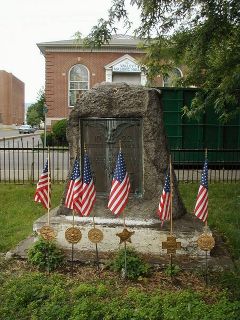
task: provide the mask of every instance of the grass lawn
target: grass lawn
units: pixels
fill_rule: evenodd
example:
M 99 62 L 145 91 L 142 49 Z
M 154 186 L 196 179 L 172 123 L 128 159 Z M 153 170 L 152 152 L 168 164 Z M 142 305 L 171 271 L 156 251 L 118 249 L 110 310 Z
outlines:
M 35 185 L 27 184 L 23 185 L 5 184 L 0 184 L 0 252 L 6 252 L 26 237 L 31 234 L 33 222 L 47 211 L 45 210 L 42 205 L 34 202 L 33 199 L 36 187 Z M 53 185 L 52 194 L 52 207 L 59 205 L 64 186 L 62 183 L 57 185 Z
M 40 204 L 36 204 L 33 200 L 33 196 L 35 191 L 36 185 L 27 185 L 0 184 L 0 201 L 1 205 L 0 212 L 0 252 L 4 252 L 10 249 L 27 236 L 31 234 L 33 221 L 46 212 L 46 211 Z M 233 255 L 236 259 L 240 259 L 240 251 L 239 247 L 240 241 L 240 183 L 230 184 L 217 183 L 209 185 L 209 224 L 224 234 L 232 250 Z M 180 191 L 188 212 L 192 212 L 194 208 L 197 193 L 199 185 L 198 183 L 180 183 Z M 60 201 L 64 186 L 63 184 L 53 185 L 52 198 L 52 207 L 57 206 Z
M 208 222 L 210 227 L 215 228 L 224 236 L 231 249 L 232 254 L 235 259 L 240 259 L 240 246 L 239 248 L 240 240 L 240 182 L 237 183 L 230 184 L 222 183 L 217 183 L 209 184 L 209 216 Z M 196 201 L 197 191 L 198 193 L 199 183 L 180 183 L 180 191 L 182 195 L 184 202 L 188 212 L 193 212 Z
M 70 265 L 66 264 L 56 272 L 50 274 L 37 272 L 28 262 L 20 260 L 6 260 L 0 256 L 0 319 L 8 320 L 19 319 L 52 320 L 56 319 L 63 320 L 92 319 L 119 320 L 130 319 L 141 320 L 145 319 L 154 320 L 195 320 L 199 319 L 208 320 L 240 320 L 240 314 L 240 275 L 235 273 L 212 274 L 210 284 L 206 289 L 204 277 L 194 272 L 181 271 L 172 278 L 163 270 L 154 269 L 150 275 L 134 281 L 123 280 L 119 274 L 106 268 L 97 273 L 95 267 L 78 264 L 74 267 L 74 277 L 70 276 Z M 33 221 L 46 212 L 41 205 L 33 202 L 35 186 L 31 185 L 0 185 L 0 198 L 1 202 L 0 215 L 0 252 L 7 251 L 31 233 Z M 209 224 L 225 235 L 233 251 L 235 258 L 239 259 L 240 254 L 238 249 L 240 237 L 239 219 L 240 209 L 240 183 L 232 184 L 219 184 L 209 185 Z M 185 204 L 189 212 L 193 212 L 199 183 L 188 184 L 180 183 L 180 190 Z M 63 190 L 63 185 L 54 185 L 52 196 L 53 207 L 58 206 Z M 137 270 L 134 264 L 133 270 Z

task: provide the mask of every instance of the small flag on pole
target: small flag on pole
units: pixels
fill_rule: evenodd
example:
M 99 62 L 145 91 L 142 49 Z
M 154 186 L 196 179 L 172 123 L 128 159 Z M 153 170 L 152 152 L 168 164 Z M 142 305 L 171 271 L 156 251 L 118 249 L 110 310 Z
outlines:
M 109 198 L 108 207 L 113 213 L 113 214 L 118 215 L 123 211 L 128 201 L 128 197 L 130 190 L 130 183 L 128 174 L 126 170 L 126 167 L 124 159 L 123 154 L 120 149 L 118 154 L 117 159 L 116 165 L 112 182 L 112 185 Z
M 88 216 L 90 213 L 96 200 L 96 192 L 95 188 L 91 171 L 90 163 L 89 158 L 86 152 L 85 151 L 84 158 L 83 178 L 82 193 L 81 195 L 82 199 L 82 205 L 81 214 L 84 216 Z
M 49 209 L 51 205 L 50 197 L 51 197 L 50 175 L 48 165 L 48 159 L 45 164 L 44 168 L 37 184 L 36 193 L 35 191 L 34 200 L 35 202 L 39 202 L 47 209 Z
M 204 164 L 204 165 L 202 173 L 200 186 L 198 192 L 196 205 L 194 211 L 195 216 L 196 216 L 201 220 L 204 222 L 207 220 L 208 214 L 208 162 L 206 158 Z
M 167 174 L 165 179 L 165 183 L 163 188 L 163 192 L 162 192 L 157 213 L 159 217 L 162 221 L 162 223 L 166 220 L 170 220 L 170 213 L 171 195 L 170 180 L 170 176 L 171 175 Z
M 67 208 L 75 210 L 76 212 L 81 213 L 81 195 L 82 185 L 79 162 L 76 158 L 75 160 L 70 180 L 68 184 L 67 194 L 66 197 L 65 201 L 65 205 Z

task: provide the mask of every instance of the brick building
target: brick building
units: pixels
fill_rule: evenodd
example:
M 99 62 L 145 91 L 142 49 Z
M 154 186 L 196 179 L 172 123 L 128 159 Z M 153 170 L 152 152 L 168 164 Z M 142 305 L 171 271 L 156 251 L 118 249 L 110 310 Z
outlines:
M 24 120 L 24 108 L 25 90 L 25 86 L 23 82 L 17 78 L 12 74 L 2 70 L 0 70 L 0 124 L 8 125 L 17 124 L 22 124 Z
M 122 82 L 145 85 L 147 81 L 145 74 L 138 63 L 145 53 L 144 49 L 139 47 L 140 40 L 129 36 L 114 36 L 109 44 L 104 45 L 100 48 L 91 49 L 83 46 L 81 42 L 80 43 L 73 40 L 57 41 L 53 42 L 39 43 L 37 45 L 45 58 L 45 83 L 46 103 L 48 108 L 47 119 L 47 125 L 51 126 L 53 122 L 63 118 L 67 118 L 77 99 L 79 99 L 82 93 L 95 85 L 104 81 L 109 82 Z M 162 77 L 158 77 L 158 85 L 163 87 L 164 83 Z M 177 72 L 182 75 L 180 70 L 176 68 L 175 72 Z M 166 85 L 169 79 L 165 79 Z

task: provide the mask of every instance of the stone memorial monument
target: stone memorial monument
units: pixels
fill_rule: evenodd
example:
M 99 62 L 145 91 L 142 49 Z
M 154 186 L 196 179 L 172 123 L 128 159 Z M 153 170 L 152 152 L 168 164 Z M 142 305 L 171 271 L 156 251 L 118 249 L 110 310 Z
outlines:
M 156 213 L 163 188 L 166 174 L 169 169 L 169 162 L 170 152 L 164 127 L 161 99 L 161 92 L 155 89 L 138 86 L 132 86 L 122 83 L 103 83 L 84 93 L 70 113 L 67 132 L 67 136 L 69 143 L 71 169 L 69 173 L 70 178 L 73 162 L 77 155 L 82 160 L 85 145 L 91 164 L 92 173 L 97 193 L 97 199 L 90 217 L 75 216 L 75 225 L 80 228 L 82 235 L 81 241 L 74 248 L 79 251 L 81 257 L 85 256 L 90 257 L 95 248 L 88 238 L 88 232 L 93 228 L 93 215 L 95 225 L 102 231 L 103 237 L 98 245 L 100 257 L 119 248 L 119 238 L 115 235 L 123 230 L 123 216 L 115 217 L 107 207 L 108 199 L 120 141 L 130 179 L 131 189 L 128 203 L 124 211 L 127 228 L 133 232 L 130 245 L 140 252 L 154 256 L 159 256 L 167 252 L 162 247 L 162 242 L 166 240 L 169 230 L 169 222 L 164 223 L 163 228 Z M 173 208 L 174 232 L 177 238 L 181 240 L 182 246 L 178 253 L 196 254 L 197 250 L 196 241 L 201 231 L 200 224 L 193 219 L 186 211 L 179 194 L 176 178 L 173 170 Z M 72 216 L 71 210 L 64 206 L 67 184 L 59 207 L 51 217 L 51 223 L 57 234 L 57 239 L 61 246 L 67 249 L 71 248 L 64 235 L 65 230 L 71 226 Z M 44 222 L 44 218 L 37 221 L 33 227 L 37 230 Z

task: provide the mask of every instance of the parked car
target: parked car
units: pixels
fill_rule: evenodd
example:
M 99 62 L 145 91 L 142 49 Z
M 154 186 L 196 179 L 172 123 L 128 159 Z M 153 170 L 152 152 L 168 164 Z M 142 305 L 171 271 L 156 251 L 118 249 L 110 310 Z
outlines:
M 34 133 L 36 129 L 34 128 L 30 125 L 23 125 L 19 127 L 19 134 L 30 133 Z

